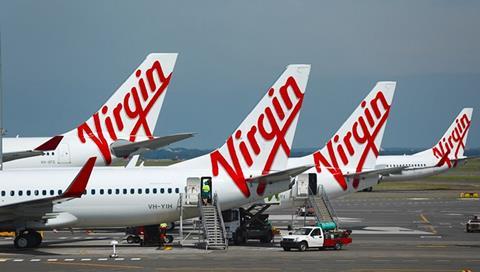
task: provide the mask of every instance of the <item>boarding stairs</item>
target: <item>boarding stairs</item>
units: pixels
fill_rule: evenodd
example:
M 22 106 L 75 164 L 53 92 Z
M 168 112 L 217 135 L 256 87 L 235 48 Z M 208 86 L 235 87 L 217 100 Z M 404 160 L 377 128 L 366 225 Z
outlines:
M 205 243 L 205 249 L 214 248 L 228 249 L 228 241 L 224 223 L 218 199 L 216 193 L 212 200 L 212 202 L 205 205 L 203 203 L 199 203 L 201 218 L 202 225 L 204 233 Z
M 322 223 L 334 222 L 338 227 L 338 218 L 334 209 L 330 202 L 326 193 L 323 186 L 319 186 L 319 190 L 316 197 L 310 189 L 309 194 L 307 201 L 308 205 L 314 209 L 314 213 L 316 218 L 317 224 Z

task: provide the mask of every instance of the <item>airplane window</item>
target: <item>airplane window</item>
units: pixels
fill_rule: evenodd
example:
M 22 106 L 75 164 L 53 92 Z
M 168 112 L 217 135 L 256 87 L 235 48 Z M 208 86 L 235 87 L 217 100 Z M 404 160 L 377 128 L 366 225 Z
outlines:
M 54 190 L 50 190 L 50 195 L 54 196 L 53 195 L 55 194 Z
M 107 191 L 110 196 L 112 193 L 112 189 L 108 189 Z
M 104 189 L 100 189 L 100 194 L 103 195 L 104 193 Z
M 142 194 L 142 189 L 139 188 L 138 190 L 138 194 Z
M 135 193 L 135 189 L 131 188 L 133 189 L 130 189 L 130 194 L 134 194 Z
M 62 190 L 58 190 L 58 195 L 61 195 L 62 194 Z
M 165 192 L 164 188 L 161 188 L 160 191 L 161 195 L 162 194 Z
M 91 192 L 92 195 L 95 195 L 95 189 L 92 189 Z
M 31 195 L 31 191 L 29 190 L 27 190 L 26 193 L 27 196 L 30 196 Z
M 16 193 L 12 190 L 10 193 L 10 196 L 14 196 L 15 194 Z
M 157 188 L 153 188 L 152 191 L 153 194 L 157 194 Z
M 84 190 L 83 195 L 86 195 L 87 194 L 87 190 Z
M 23 195 L 23 191 L 21 189 L 18 193 L 19 196 L 22 196 Z
M 34 193 L 35 196 L 38 196 L 39 195 L 39 191 L 37 190 L 35 190 Z
M 43 196 L 47 195 L 47 191 L 46 190 L 42 190 L 42 194 Z
M 115 192 L 117 195 L 120 194 L 120 189 L 115 189 Z
M 123 194 L 127 194 L 127 192 L 128 190 L 124 188 L 123 190 Z
M 52 152 L 52 154 L 51 152 L 52 156 L 56 153 Z
M 175 193 L 179 194 L 177 193 L 179 193 L 179 188 L 175 188 Z
M 171 194 L 172 192 L 172 188 L 168 188 L 168 193 Z
M 5 191 L 1 191 L 1 196 L 5 196 Z
M 47 152 L 46 155 L 49 155 L 49 152 Z
M 147 188 L 145 190 L 145 194 L 149 194 L 150 190 L 151 189 Z

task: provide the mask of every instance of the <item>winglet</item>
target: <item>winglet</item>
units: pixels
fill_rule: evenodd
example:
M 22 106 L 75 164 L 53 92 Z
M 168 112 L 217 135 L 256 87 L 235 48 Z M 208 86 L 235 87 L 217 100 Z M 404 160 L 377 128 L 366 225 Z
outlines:
M 55 136 L 50 139 L 33 150 L 40 151 L 46 151 L 55 150 L 63 138 L 63 136 Z
M 75 178 L 66 190 L 62 195 L 61 197 L 68 198 L 77 198 L 81 197 L 81 196 L 85 190 L 91 174 L 96 161 L 96 157 L 90 157 Z

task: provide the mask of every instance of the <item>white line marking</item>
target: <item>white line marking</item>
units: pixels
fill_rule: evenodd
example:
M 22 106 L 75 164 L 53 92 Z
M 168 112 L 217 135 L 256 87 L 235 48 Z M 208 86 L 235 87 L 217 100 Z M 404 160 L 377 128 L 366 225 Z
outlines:
M 101 261 L 106 261 L 109 259 L 105 258 L 99 258 L 96 260 Z
M 58 261 L 58 259 L 47 259 L 48 262 L 53 262 Z
M 5 262 L 9 260 L 10 259 L 0 259 L 0 262 Z
M 23 259 L 15 259 L 12 261 L 17 262 L 22 262 L 25 260 Z
M 69 261 L 74 261 L 76 259 L 64 259 L 64 261 L 68 262 Z
M 122 261 L 126 259 L 122 258 L 116 258 L 113 260 L 118 261 Z
M 69 237 L 59 237 L 58 239 L 60 240 L 64 240 L 68 238 Z
M 81 261 L 91 261 L 91 259 L 89 258 L 82 258 Z
M 431 238 L 440 239 L 443 237 L 441 236 L 420 236 L 420 238 Z
M 134 261 L 138 261 L 142 259 L 140 258 L 132 258 L 129 260 Z
M 29 261 L 34 262 L 38 262 L 41 260 L 39 259 L 32 259 Z

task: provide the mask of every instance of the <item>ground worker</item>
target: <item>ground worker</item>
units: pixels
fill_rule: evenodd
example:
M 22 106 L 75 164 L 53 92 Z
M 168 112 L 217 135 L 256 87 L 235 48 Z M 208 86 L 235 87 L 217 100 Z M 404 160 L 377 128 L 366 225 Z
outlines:
M 205 181 L 202 187 L 202 196 L 203 204 L 206 205 L 208 204 L 208 202 L 210 195 L 210 186 L 207 181 Z
M 161 223 L 160 226 L 160 245 L 162 246 L 167 242 L 166 235 L 168 225 L 165 223 Z

